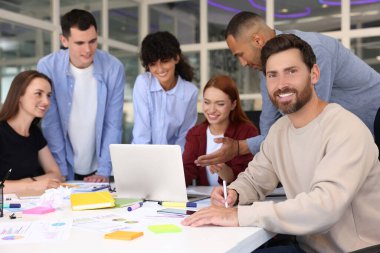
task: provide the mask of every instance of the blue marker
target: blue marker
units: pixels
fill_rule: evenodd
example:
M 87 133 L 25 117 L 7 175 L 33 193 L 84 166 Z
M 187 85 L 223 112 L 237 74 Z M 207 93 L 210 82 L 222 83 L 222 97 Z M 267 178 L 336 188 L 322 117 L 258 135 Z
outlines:
M 109 188 L 109 185 L 98 185 L 100 186 L 95 186 L 90 190 L 93 191 L 98 191 L 104 189 Z
M 17 203 L 4 203 L 3 207 L 6 208 L 21 208 L 21 204 Z

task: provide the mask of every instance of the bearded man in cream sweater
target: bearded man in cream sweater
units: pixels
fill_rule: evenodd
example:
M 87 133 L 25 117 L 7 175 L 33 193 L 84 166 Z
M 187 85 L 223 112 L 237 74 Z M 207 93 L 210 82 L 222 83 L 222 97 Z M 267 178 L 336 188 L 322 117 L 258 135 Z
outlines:
M 261 61 L 266 78 L 268 93 L 273 104 L 285 115 L 272 126 L 260 149 L 245 171 L 240 174 L 237 179 L 228 186 L 227 203 L 230 208 L 224 208 L 223 188 L 216 187 L 211 195 L 213 206 L 200 210 L 183 221 L 183 225 L 198 226 L 210 224 L 225 226 L 257 226 L 273 232 L 297 236 L 297 244 L 282 247 L 277 250 L 273 248 L 261 249 L 256 252 L 349 252 L 373 246 L 380 243 L 380 164 L 378 158 L 378 150 L 370 131 L 359 118 L 339 105 L 325 102 L 318 98 L 314 87 L 321 74 L 313 50 L 306 42 L 291 34 L 282 34 L 268 41 L 262 50 Z M 280 202 L 265 201 L 265 196 L 273 191 L 280 181 L 283 186 L 288 200 Z

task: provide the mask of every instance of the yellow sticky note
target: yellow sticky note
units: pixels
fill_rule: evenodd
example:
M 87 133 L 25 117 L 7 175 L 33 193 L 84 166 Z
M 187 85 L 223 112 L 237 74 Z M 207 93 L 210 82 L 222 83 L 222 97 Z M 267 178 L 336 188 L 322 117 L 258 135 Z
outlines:
M 182 231 L 182 229 L 176 225 L 172 224 L 162 224 L 160 225 L 154 225 L 148 226 L 148 229 L 153 232 L 156 233 L 177 233 Z
M 107 239 L 125 240 L 132 240 L 143 235 L 143 232 L 124 231 L 123 231 L 115 231 L 104 235 L 104 238 Z

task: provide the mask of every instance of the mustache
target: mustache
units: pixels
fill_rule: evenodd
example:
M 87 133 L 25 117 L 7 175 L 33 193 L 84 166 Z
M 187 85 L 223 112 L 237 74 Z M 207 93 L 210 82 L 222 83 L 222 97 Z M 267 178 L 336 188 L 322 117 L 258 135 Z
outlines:
M 276 90 L 273 94 L 274 96 L 278 96 L 282 94 L 290 93 L 294 93 L 297 94 L 297 90 L 292 88 L 286 87 L 285 88 Z

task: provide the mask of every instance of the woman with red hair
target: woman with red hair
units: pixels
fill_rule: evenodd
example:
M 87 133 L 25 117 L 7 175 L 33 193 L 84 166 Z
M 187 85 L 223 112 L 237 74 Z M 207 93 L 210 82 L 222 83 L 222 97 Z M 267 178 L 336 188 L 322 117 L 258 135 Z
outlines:
M 224 180 L 228 183 L 234 181 L 239 173 L 244 170 L 253 157 L 251 154 L 245 155 L 241 155 L 237 154 L 235 158 L 225 163 L 205 167 L 207 168 L 197 166 L 194 162 L 199 156 L 211 153 L 219 148 L 223 144 L 214 142 L 215 138 L 229 137 L 237 140 L 241 140 L 258 135 L 258 130 L 246 115 L 242 109 L 239 95 L 236 84 L 230 77 L 222 75 L 214 77 L 208 81 L 203 91 L 203 101 L 202 105 L 205 121 L 197 125 L 190 129 L 186 137 L 186 141 L 183 158 L 186 182 L 187 185 L 219 185 Z

